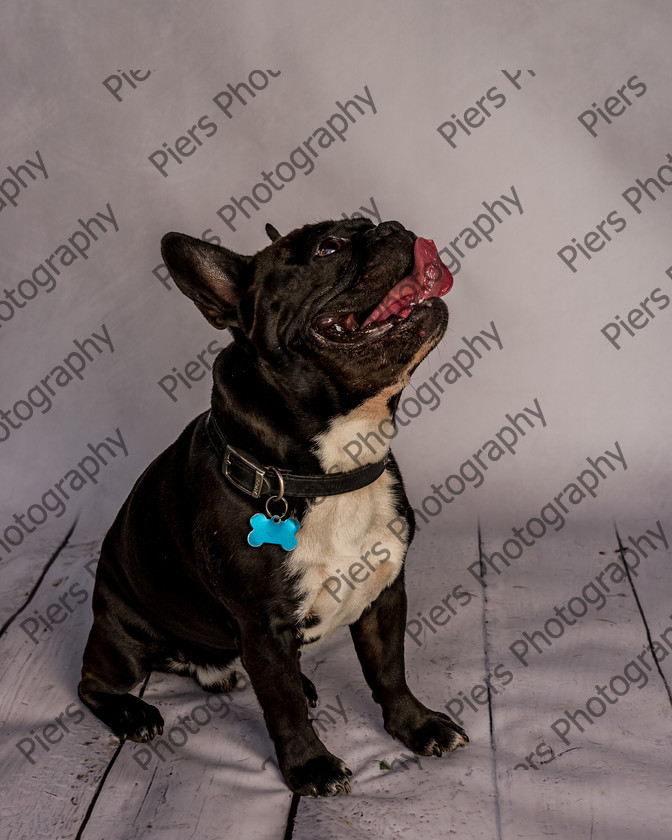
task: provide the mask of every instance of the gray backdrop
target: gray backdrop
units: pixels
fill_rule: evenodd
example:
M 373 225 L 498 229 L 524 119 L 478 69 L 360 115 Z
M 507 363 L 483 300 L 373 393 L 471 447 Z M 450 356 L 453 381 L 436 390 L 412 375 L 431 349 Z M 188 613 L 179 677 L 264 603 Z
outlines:
M 670 402 L 667 384 L 672 253 L 670 246 L 669 52 L 661 24 L 671 16 L 665 3 L 340 3 L 337 9 L 326 4 L 212 3 L 23 3 L 14 4 L 3 50 L 2 279 L 0 314 L 3 370 L 0 432 L 3 470 L 0 556 L 4 562 L 35 538 L 29 528 L 59 529 L 81 512 L 80 528 L 103 529 L 139 471 L 208 401 L 210 381 L 202 364 L 186 386 L 177 376 L 198 354 L 225 341 L 166 280 L 158 248 L 161 235 L 170 229 L 210 236 L 243 253 L 265 245 L 263 226 L 268 220 L 284 232 L 306 222 L 358 212 L 398 220 L 435 242 L 455 272 L 450 333 L 414 376 L 421 384 L 461 350 L 459 377 L 444 383 L 439 406 L 426 388 L 424 411 L 397 436 L 400 459 L 418 466 L 407 478 L 416 493 L 456 468 L 514 414 L 538 399 L 547 423 L 491 471 L 481 488 L 466 493 L 484 514 L 503 515 L 572 477 L 586 458 L 620 442 L 628 469 L 600 487 L 593 508 L 633 504 L 628 481 L 646 474 L 653 498 L 668 491 Z M 70 474 L 66 514 L 47 492 L 118 428 L 125 444 L 85 487 Z M 494 324 L 501 343 L 476 344 L 480 359 L 464 343 Z M 94 332 L 108 339 L 77 349 Z M 4 530 L 31 507 L 32 517 Z

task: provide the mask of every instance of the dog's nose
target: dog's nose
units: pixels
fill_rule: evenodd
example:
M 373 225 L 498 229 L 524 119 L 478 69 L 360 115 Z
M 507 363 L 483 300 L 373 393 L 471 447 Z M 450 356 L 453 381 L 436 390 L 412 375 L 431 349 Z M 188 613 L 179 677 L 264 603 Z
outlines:
M 376 236 L 381 237 L 404 230 L 404 226 L 397 221 L 387 221 L 379 224 L 375 229 Z
M 394 233 L 406 232 L 404 226 L 398 221 L 393 220 L 391 221 L 386 221 L 379 224 L 375 227 L 367 231 L 367 236 L 374 238 L 381 238 Z

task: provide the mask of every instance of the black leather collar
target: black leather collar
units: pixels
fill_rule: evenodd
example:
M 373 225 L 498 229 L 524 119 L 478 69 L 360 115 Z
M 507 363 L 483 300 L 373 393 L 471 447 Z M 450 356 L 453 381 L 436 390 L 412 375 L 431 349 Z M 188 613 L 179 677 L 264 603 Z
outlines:
M 306 498 L 338 495 L 360 489 L 374 482 L 384 471 L 389 459 L 389 451 L 382 460 L 347 472 L 310 475 L 302 475 L 271 467 L 264 467 L 249 453 L 231 446 L 213 416 L 209 411 L 205 423 L 206 431 L 213 447 L 221 460 L 222 473 L 236 488 L 257 499 L 262 495 L 300 497 Z

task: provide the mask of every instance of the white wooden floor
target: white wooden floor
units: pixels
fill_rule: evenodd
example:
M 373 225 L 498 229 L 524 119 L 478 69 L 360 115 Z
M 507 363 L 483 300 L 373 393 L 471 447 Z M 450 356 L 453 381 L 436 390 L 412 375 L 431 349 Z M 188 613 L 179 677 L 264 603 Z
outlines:
M 449 517 L 420 533 L 408 561 L 409 618 L 425 618 L 431 627 L 417 622 L 407 642 L 408 683 L 425 703 L 457 713 L 472 738 L 467 748 L 441 758 L 416 758 L 384 732 L 379 711 L 370 698 L 345 629 L 303 656 L 304 669 L 320 691 L 316 730 L 353 771 L 351 796 L 315 800 L 292 798 L 275 767 L 272 747 L 251 688 L 235 691 L 228 700 L 204 692 L 187 678 L 152 674 L 144 695 L 160 706 L 167 728 L 157 748 L 119 743 L 75 698 L 81 654 L 90 622 L 90 596 L 97 544 L 79 542 L 77 528 L 56 554 L 68 526 L 5 569 L 0 650 L 2 741 L 0 796 L 0 835 L 7 840 L 34 838 L 100 840 L 215 838 L 315 838 L 444 837 L 591 840 L 670 840 L 672 819 L 672 764 L 670 760 L 672 661 L 671 551 L 664 548 L 661 536 L 640 543 L 647 556 L 624 552 L 634 569 L 626 578 L 616 530 L 624 548 L 649 530 L 672 540 L 672 520 L 654 512 L 648 520 L 577 518 L 558 533 L 547 534 L 498 576 L 488 565 L 483 587 L 469 570 L 479 571 L 479 533 L 476 522 L 460 530 Z M 512 533 L 480 522 L 480 554 L 488 558 Z M 446 622 L 440 604 L 457 584 L 473 596 Z M 546 627 L 550 646 L 534 635 L 541 652 L 522 653 L 524 637 Z M 194 720 L 191 733 L 179 724 L 178 714 Z M 659 656 L 658 666 L 644 649 L 652 643 Z M 489 693 L 483 678 L 491 673 Z

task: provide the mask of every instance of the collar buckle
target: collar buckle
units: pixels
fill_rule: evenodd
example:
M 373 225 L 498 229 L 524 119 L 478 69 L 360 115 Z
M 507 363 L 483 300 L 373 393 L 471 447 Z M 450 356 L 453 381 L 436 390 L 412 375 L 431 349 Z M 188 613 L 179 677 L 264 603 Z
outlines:
M 265 471 L 259 468 L 253 463 L 227 444 L 224 454 L 222 465 L 222 470 L 225 477 L 238 489 L 255 498 L 259 498 L 262 492 L 265 475 Z M 254 472 L 254 482 L 251 490 L 236 480 L 231 473 L 231 465 L 234 457 Z

